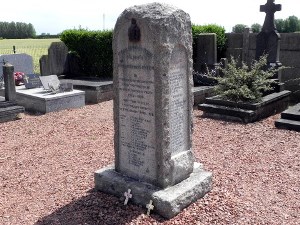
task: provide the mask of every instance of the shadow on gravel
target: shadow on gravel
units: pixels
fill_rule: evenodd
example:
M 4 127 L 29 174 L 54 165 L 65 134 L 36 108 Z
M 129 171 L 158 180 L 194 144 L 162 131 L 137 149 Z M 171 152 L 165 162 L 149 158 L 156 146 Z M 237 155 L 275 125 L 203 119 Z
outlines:
M 107 194 L 91 189 L 88 193 L 88 195 L 74 201 L 58 209 L 49 215 L 39 219 L 34 225 L 120 225 L 128 223 L 128 224 L 142 214 L 146 214 L 146 209 L 139 206 L 132 205 L 129 201 L 128 206 L 124 206 L 122 200 Z M 154 214 L 150 216 L 156 221 L 159 222 L 164 222 L 165 220 L 161 217 Z

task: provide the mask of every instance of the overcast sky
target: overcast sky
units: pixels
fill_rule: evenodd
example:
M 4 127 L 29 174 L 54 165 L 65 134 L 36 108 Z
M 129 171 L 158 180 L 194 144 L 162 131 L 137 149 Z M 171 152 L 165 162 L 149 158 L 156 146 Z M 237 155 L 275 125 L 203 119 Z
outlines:
M 50 0 L 46 1 L 40 0 L 10 0 L 1 3 L 0 9 L 0 21 L 11 22 L 11 21 L 18 22 L 32 23 L 35 29 L 37 34 L 46 33 L 56 34 L 68 29 L 79 28 L 79 26 L 92 30 L 113 29 L 116 21 L 121 12 L 126 8 L 136 5 L 152 2 L 151 0 Z M 192 23 L 201 25 L 208 24 L 215 24 L 223 26 L 227 32 L 231 32 L 234 25 L 240 23 L 250 26 L 255 23 L 263 24 L 265 13 L 259 12 L 259 6 L 265 4 L 268 0 L 163 0 L 165 1 L 156 0 L 156 2 L 162 2 L 170 4 L 182 9 L 186 12 L 190 14 Z M 275 4 L 282 4 L 282 11 L 276 13 L 274 18 L 278 19 L 280 18 L 285 19 L 289 16 L 295 15 L 300 19 L 299 0 L 276 0 Z

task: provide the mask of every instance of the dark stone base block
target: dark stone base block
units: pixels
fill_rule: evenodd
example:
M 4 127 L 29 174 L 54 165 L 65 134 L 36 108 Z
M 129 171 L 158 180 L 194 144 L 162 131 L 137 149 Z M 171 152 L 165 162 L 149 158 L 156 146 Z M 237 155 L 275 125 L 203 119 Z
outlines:
M 194 169 L 188 178 L 173 186 L 163 189 L 157 187 L 147 183 L 138 181 L 114 171 L 114 166 L 110 166 L 96 171 L 94 175 L 95 181 L 95 188 L 100 191 L 114 195 L 118 197 L 124 197 L 124 193 L 131 188 L 132 198 L 128 201 L 145 207 L 152 199 L 154 207 L 154 211 L 166 218 L 172 218 L 189 205 L 202 197 L 212 189 L 212 173 L 204 171 L 200 163 L 194 163 Z
M 15 120 L 19 118 L 19 114 L 24 112 L 25 111 L 24 107 L 20 106 L 17 105 L 11 102 L 1 101 L 0 102 L 0 123 L 3 122 L 5 122 Z
M 85 103 L 91 104 L 95 104 L 106 101 L 112 100 L 114 95 L 113 92 L 113 81 L 109 80 L 101 80 L 89 78 L 84 78 L 78 79 L 80 78 L 76 79 L 61 79 L 60 82 L 63 83 L 72 83 L 74 88 L 83 91 L 85 91 Z
M 209 97 L 213 96 L 214 91 L 214 87 L 212 86 L 196 86 L 198 87 L 193 87 L 192 91 L 194 96 L 194 106 L 196 106 L 201 103 L 204 103 L 206 98 Z
M 247 103 L 233 102 L 220 99 L 218 96 L 207 98 L 205 104 L 198 105 L 198 109 L 204 111 L 203 116 L 217 119 L 238 121 L 240 122 L 249 123 L 257 121 L 282 111 L 288 108 L 290 91 L 282 91 L 267 95 L 263 98 L 261 102 L 257 103 Z
M 298 104 L 292 107 L 291 107 L 283 112 L 282 112 L 281 117 L 282 118 L 276 121 L 275 122 L 275 126 L 278 128 L 287 129 L 291 130 L 300 131 L 300 103 L 298 103 Z

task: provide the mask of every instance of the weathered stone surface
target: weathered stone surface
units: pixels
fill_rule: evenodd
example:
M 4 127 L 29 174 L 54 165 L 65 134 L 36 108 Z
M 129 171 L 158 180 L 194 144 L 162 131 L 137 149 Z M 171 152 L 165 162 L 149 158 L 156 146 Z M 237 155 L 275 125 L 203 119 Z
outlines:
M 181 10 L 162 4 L 148 4 L 127 9 L 122 13 L 117 22 L 114 33 L 114 82 L 116 95 L 114 101 L 115 107 L 115 132 L 116 170 L 134 178 L 164 187 L 177 183 L 186 178 L 192 170 L 193 160 L 191 149 L 191 108 L 193 101 L 191 92 L 192 82 L 191 74 L 192 70 L 192 47 L 191 26 L 188 15 Z M 128 37 L 128 30 L 132 25 L 132 19 L 135 19 L 140 33 L 140 41 L 130 41 Z
M 195 162 L 193 171 L 188 178 L 177 184 L 168 188 L 163 189 L 145 182 L 140 182 L 125 175 L 119 173 L 115 171 L 114 166 L 110 166 L 99 170 L 94 173 L 96 189 L 100 190 L 106 193 L 112 194 L 119 197 L 123 197 L 124 192 L 131 188 L 132 198 L 129 200 L 144 207 L 149 203 L 149 199 L 153 201 L 154 209 L 155 212 L 169 219 L 175 216 L 183 209 L 193 202 L 202 197 L 212 189 L 212 173 L 204 171 L 201 164 Z
M 115 135 L 114 139 L 115 155 L 115 168 L 106 168 L 95 173 L 96 189 L 120 196 L 130 188 L 133 192 L 134 203 L 145 205 L 152 199 L 158 213 L 167 218 L 174 216 L 185 207 L 210 190 L 211 184 L 211 174 L 203 171 L 194 170 L 194 157 L 192 151 L 192 115 L 193 97 L 192 88 L 193 84 L 192 75 L 192 45 L 191 24 L 189 16 L 181 10 L 164 4 L 154 3 L 139 6 L 135 6 L 125 10 L 119 17 L 115 27 L 113 43 L 114 61 L 114 113 Z

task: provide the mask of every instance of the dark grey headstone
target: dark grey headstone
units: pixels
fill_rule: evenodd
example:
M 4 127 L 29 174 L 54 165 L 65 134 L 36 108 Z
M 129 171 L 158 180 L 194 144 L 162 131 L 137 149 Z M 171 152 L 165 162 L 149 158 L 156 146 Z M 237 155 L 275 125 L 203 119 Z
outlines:
M 0 55 L 0 62 L 3 62 L 3 60 L 13 65 L 14 65 L 14 71 L 17 72 L 22 72 L 26 74 L 32 74 L 34 73 L 33 68 L 33 60 L 31 55 L 25 54 L 21 53 L 23 54 L 14 54 Z
M 53 42 L 50 46 L 48 50 L 48 60 L 50 72 L 52 74 L 60 75 L 62 74 L 66 74 L 68 69 L 68 59 L 67 61 L 68 55 L 68 49 L 66 45 L 62 42 Z
M 40 78 L 40 76 L 36 74 L 25 74 L 23 79 L 24 81 L 25 86 L 27 89 L 41 87 L 42 85 Z

